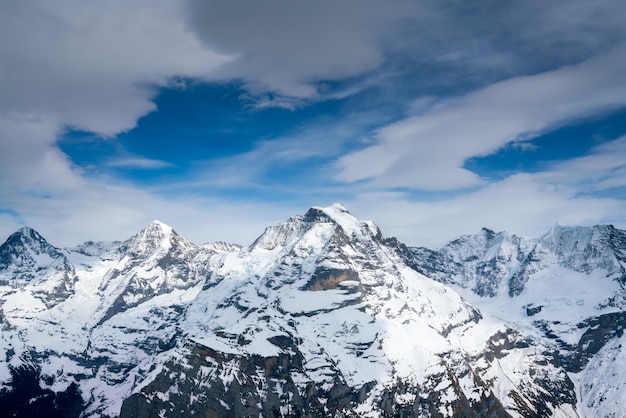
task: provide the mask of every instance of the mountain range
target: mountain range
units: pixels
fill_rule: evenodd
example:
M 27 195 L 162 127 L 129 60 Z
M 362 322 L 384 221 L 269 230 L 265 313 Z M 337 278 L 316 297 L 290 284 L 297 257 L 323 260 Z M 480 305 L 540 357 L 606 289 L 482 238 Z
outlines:
M 532 239 L 484 229 L 475 235 L 465 235 L 437 249 L 411 247 L 384 235 L 373 222 L 359 220 L 338 203 L 328 207 L 311 207 L 307 212 L 270 227 L 248 247 L 220 242 L 197 245 L 178 235 L 170 226 L 156 221 L 123 242 L 87 242 L 74 248 L 57 248 L 28 226 L 16 231 L 0 247 L 0 406 L 3 416 L 124 417 L 622 417 L 626 403 L 626 351 L 622 347 L 626 315 L 626 232 L 609 225 L 586 227 L 555 226 L 541 237 Z

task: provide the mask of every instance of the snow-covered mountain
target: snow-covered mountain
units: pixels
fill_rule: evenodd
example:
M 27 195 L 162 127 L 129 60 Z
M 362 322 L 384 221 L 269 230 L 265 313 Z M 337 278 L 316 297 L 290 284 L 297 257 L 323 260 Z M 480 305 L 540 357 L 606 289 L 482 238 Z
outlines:
M 52 306 L 66 299 L 73 291 L 76 276 L 73 266 L 61 250 L 51 245 L 32 228 L 25 227 L 12 234 L 0 248 L 0 286 L 25 287 L 29 289 L 31 294 L 48 307 Z
M 537 241 L 485 230 L 476 236 L 465 236 L 436 251 L 407 247 L 393 238 L 385 239 L 375 223 L 356 219 L 340 204 L 324 208 L 317 207 L 268 229 L 247 248 L 225 243 L 196 245 L 180 236 L 168 226 L 156 221 L 126 241 L 109 243 L 89 242 L 74 248 L 56 249 L 32 229 L 22 228 L 0 247 L 0 382 L 0 410 L 27 417 L 45 411 L 46 416 L 121 417 L 266 416 L 384 416 L 535 417 L 618 416 L 625 374 L 619 366 L 626 363 L 620 343 L 624 321 L 625 233 L 608 226 L 585 229 L 557 227 Z
M 460 237 L 437 250 L 414 248 L 404 251 L 405 258 L 411 266 L 421 273 L 453 287 L 478 309 L 516 324 L 535 328 L 547 339 L 556 342 L 561 365 L 577 384 L 578 412 L 584 416 L 623 416 L 622 406 L 626 404 L 626 375 L 615 372 L 618 368 L 626 365 L 626 355 L 621 348 L 623 332 L 626 325 L 626 232 L 607 225 L 588 227 L 568 227 L 557 224 L 539 239 L 524 238 L 504 232 L 497 233 L 484 229 L 477 235 Z

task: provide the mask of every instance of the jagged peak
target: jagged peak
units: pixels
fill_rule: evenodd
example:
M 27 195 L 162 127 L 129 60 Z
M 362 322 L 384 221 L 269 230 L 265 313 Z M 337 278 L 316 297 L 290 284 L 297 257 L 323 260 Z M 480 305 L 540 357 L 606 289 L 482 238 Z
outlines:
M 568 226 L 562 223 L 557 221 L 550 228 L 544 235 L 544 237 L 548 236 L 555 235 L 568 228 Z
M 39 241 L 46 241 L 44 237 L 39 234 L 36 230 L 29 226 L 23 226 L 11 235 L 14 236 L 22 236 L 31 239 Z
M 334 220 L 342 219 L 343 218 L 348 217 L 356 219 L 348 210 L 347 208 L 340 203 L 335 202 L 331 205 L 326 207 L 316 206 L 312 206 L 307 213 L 322 213 Z
M 548 237 L 561 235 L 566 234 L 590 234 L 595 232 L 599 232 L 608 231 L 612 228 L 615 229 L 612 225 L 595 225 L 591 226 L 575 225 L 570 225 L 564 224 L 560 222 L 555 222 L 550 228 L 540 239 L 544 239 Z
M 599 224 L 591 226 L 577 225 L 569 225 L 557 222 L 551 226 L 551 228 L 539 239 L 542 239 L 549 236 L 553 236 L 566 233 L 608 233 L 616 231 L 620 231 L 620 229 L 611 224 Z
M 39 235 L 37 231 L 31 227 L 29 226 L 24 226 L 20 228 L 15 232 L 25 235 L 31 235 L 35 234 Z
M 300 237 L 316 224 L 323 223 L 337 224 L 348 237 L 357 236 L 355 237 L 371 236 L 377 239 L 382 239 L 382 235 L 378 227 L 372 221 L 362 221 L 354 216 L 340 203 L 335 203 L 327 207 L 313 206 L 303 215 L 292 216 L 287 220 L 276 225 L 272 226 L 266 228 L 263 234 L 248 247 L 248 252 L 255 249 L 264 250 L 273 250 L 284 246 Z
M 146 226 L 142 231 L 162 231 L 165 233 L 172 233 L 173 231 L 172 227 L 161 221 L 157 220 L 154 220 Z
M 311 220 L 306 218 L 312 210 L 309 210 L 305 216 L 294 216 L 285 221 L 273 226 L 266 227 L 264 232 L 248 247 L 248 251 L 252 251 L 256 249 L 271 251 L 282 246 L 286 245 L 289 241 L 295 237 L 301 236 L 305 229 L 305 224 Z
M 491 235 L 495 235 L 496 233 L 495 231 L 490 228 L 486 227 L 482 227 L 480 232 L 483 234 Z
M 351 236 L 360 236 L 362 233 L 362 226 L 366 226 L 374 236 L 380 235 L 380 231 L 376 225 L 370 221 L 362 221 L 350 213 L 348 209 L 340 203 L 334 203 L 331 205 L 326 207 L 312 206 L 305 215 L 305 219 L 308 221 L 317 221 L 321 220 L 330 221 L 340 225 L 345 232 Z
M 24 226 L 19 229 L 8 237 L 1 247 L 5 247 L 27 246 L 37 253 L 44 252 L 50 249 L 56 250 L 56 247 L 52 246 L 45 238 L 34 229 L 28 226 Z
M 129 250 L 139 254 L 153 251 L 159 248 L 166 250 L 170 248 L 174 245 L 187 246 L 192 244 L 175 232 L 172 227 L 158 220 L 154 220 L 145 227 L 138 233 L 122 243 L 120 249 L 125 251 Z
M 0 247 L 0 270 L 10 269 L 49 268 L 60 271 L 74 271 L 66 257 L 60 249 L 50 244 L 47 240 L 31 227 L 26 226 L 19 229 L 7 238 L 7 239 Z

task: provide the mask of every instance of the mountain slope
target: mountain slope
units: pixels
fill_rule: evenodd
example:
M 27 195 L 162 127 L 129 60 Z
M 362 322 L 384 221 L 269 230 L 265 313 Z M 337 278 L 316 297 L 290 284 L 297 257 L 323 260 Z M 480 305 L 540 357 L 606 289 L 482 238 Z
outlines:
M 12 285 L 0 287 L 1 319 L 3 328 L 0 349 L 5 355 L 0 363 L 0 378 L 6 383 L 27 372 L 41 380 L 43 389 L 62 394 L 76 384 L 82 395 L 87 416 L 117 416 L 123 400 L 132 390 L 138 380 L 152 368 L 160 355 L 173 347 L 173 341 L 178 334 L 177 323 L 185 304 L 198 293 L 206 276 L 206 261 L 214 254 L 225 249 L 236 251 L 238 247 L 221 244 L 197 246 L 182 238 L 169 227 L 159 222 L 154 222 L 136 235 L 121 243 L 99 243 L 89 242 L 75 248 L 50 250 L 74 273 L 74 285 L 71 293 L 62 302 L 47 306 L 36 298 L 56 282 L 56 270 L 50 274 L 36 265 L 28 271 L 38 279 L 17 288 Z M 16 240 L 13 235 L 3 246 L 10 244 L 18 260 L 29 259 L 32 249 L 13 245 Z M 22 268 L 23 263 L 6 269 Z
M 0 267 L 8 280 L 0 286 L 0 411 L 48 411 L 50 415 L 94 417 L 291 416 L 556 417 L 607 416 L 618 409 L 606 405 L 622 400 L 620 372 L 611 364 L 623 362 L 619 331 L 624 317 L 619 298 L 623 291 L 624 245 L 615 239 L 622 231 L 606 229 L 608 235 L 586 238 L 554 232 L 537 241 L 485 230 L 477 236 L 463 238 L 441 250 L 413 249 L 383 235 L 374 223 L 356 219 L 339 203 L 326 208 L 316 207 L 269 228 L 248 248 L 222 243 L 195 245 L 157 220 L 126 241 L 111 243 L 88 242 L 75 248 L 48 250 L 73 272 L 71 290 L 47 304 L 43 295 L 58 274 L 51 263 L 21 262 L 37 252 L 35 244 L 15 245 L 30 240 L 9 238 Z M 588 310 L 565 321 L 554 312 L 576 299 L 570 294 L 545 293 L 545 285 L 551 283 L 553 293 L 569 273 L 614 286 L 594 293 L 577 279 Z M 591 371 L 606 376 L 613 372 L 619 377 L 600 383 Z M 610 293 L 615 297 L 600 308 L 597 302 Z
M 523 367 L 517 359 L 532 358 L 538 363 L 550 363 L 549 349 L 490 319 L 485 319 L 451 290 L 424 277 L 404 265 L 393 249 L 386 246 L 378 228 L 371 222 L 360 222 L 338 204 L 329 208 L 313 208 L 304 215 L 268 229 L 246 252 L 222 255 L 213 259 L 212 275 L 186 311 L 182 325 L 190 340 L 178 350 L 183 360 L 168 363 L 140 391 L 125 402 L 121 416 L 134 416 L 146 411 L 172 417 L 184 409 L 189 416 L 217 415 L 320 416 L 339 414 L 359 416 L 432 415 L 498 416 L 504 414 L 526 416 L 552 410 L 563 416 L 573 416 L 573 385 L 566 375 L 549 364 L 531 368 Z M 489 352 L 494 357 L 482 364 L 472 363 Z M 542 395 L 557 387 L 560 398 Z M 503 363 L 510 367 L 510 377 L 502 370 Z
M 619 416 L 626 397 L 617 394 L 625 392 L 624 378 L 616 378 L 615 369 L 607 366 L 620 358 L 623 331 L 626 326 L 626 232 L 607 225 L 588 227 L 570 227 L 556 225 L 539 239 L 522 238 L 503 232 L 497 234 L 485 229 L 475 236 L 464 236 L 435 251 L 421 248 L 411 248 L 405 256 L 416 270 L 454 287 L 482 311 L 522 326 L 533 326 L 547 339 L 557 343 L 559 361 L 576 382 L 580 400 L 579 408 L 594 416 Z

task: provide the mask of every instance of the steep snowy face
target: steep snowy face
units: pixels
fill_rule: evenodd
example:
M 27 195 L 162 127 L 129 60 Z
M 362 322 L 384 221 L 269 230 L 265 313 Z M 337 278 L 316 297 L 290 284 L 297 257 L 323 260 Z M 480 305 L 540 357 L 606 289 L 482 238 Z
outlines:
M 553 264 L 558 264 L 573 271 L 588 274 L 596 270 L 604 270 L 608 276 L 619 275 L 622 282 L 626 282 L 626 268 L 624 264 L 626 260 L 626 232 L 615 228 L 611 225 L 602 225 L 590 227 L 568 227 L 556 225 L 540 239 L 530 255 L 528 263 L 535 271 L 541 270 L 544 266 L 549 266 Z
M 478 235 L 465 235 L 447 244 L 438 251 L 422 248 L 410 248 L 411 256 L 408 263 L 418 271 L 441 282 L 459 286 L 470 289 L 480 296 L 493 297 L 499 293 L 508 291 L 508 282 L 510 278 L 517 270 L 534 244 L 534 241 L 505 232 L 496 233 L 484 227 Z
M 495 233 L 485 228 L 479 234 L 463 236 L 447 244 L 439 250 L 432 250 L 424 248 L 410 248 L 409 262 L 415 269 L 439 281 L 469 289 L 479 296 L 493 297 L 505 292 L 510 296 L 517 296 L 523 293 L 527 283 L 531 276 L 541 271 L 559 267 L 576 273 L 591 274 L 600 271 L 606 276 L 616 280 L 622 284 L 626 283 L 626 233 L 609 225 L 589 227 L 567 227 L 556 224 L 548 233 L 538 239 L 528 239 L 504 232 Z
M 495 238 L 499 236 L 513 236 L 502 233 L 494 234 L 483 231 L 475 236 L 466 236 L 454 241 L 437 251 L 422 249 L 411 249 L 411 260 L 416 269 L 441 281 L 453 285 L 474 305 L 483 311 L 525 327 L 534 327 L 547 339 L 556 343 L 560 362 L 579 384 L 580 409 L 594 416 L 619 416 L 621 412 L 615 399 L 626 400 L 616 395 L 624 385 L 617 383 L 607 383 L 615 380 L 613 368 L 607 366 L 612 358 L 620 358 L 623 331 L 626 326 L 626 232 L 607 225 L 588 227 L 568 227 L 557 224 L 539 239 L 512 239 L 512 257 L 503 256 L 502 246 Z M 592 389 L 598 399 L 592 400 L 586 393 L 599 381 L 607 381 Z M 485 292 L 484 288 L 501 289 L 496 292 Z M 475 286 L 482 281 L 486 286 Z M 476 266 L 491 266 L 488 269 Z
M 62 251 L 48 243 L 41 235 L 31 228 L 25 227 L 12 234 L 0 247 L 0 293 L 19 291 L 26 287 L 32 288 L 34 295 L 44 304 L 51 306 L 68 297 L 73 291 L 75 276 L 74 268 Z
M 0 272 L 13 275 L 17 279 L 22 279 L 26 280 L 35 278 L 35 272 L 46 270 L 66 271 L 71 269 L 68 262 L 67 258 L 61 253 L 59 249 L 49 244 L 41 235 L 31 228 L 25 227 L 12 234 L 0 247 Z
M 156 296 L 169 293 L 177 289 L 182 290 L 192 288 L 203 282 L 209 274 L 208 261 L 214 254 L 240 250 L 238 246 L 222 243 L 196 245 L 176 233 L 170 226 L 158 221 L 154 221 L 137 234 L 122 243 L 112 256 L 116 261 L 106 273 L 98 290 L 114 300 L 110 305 L 104 319 L 137 305 Z

